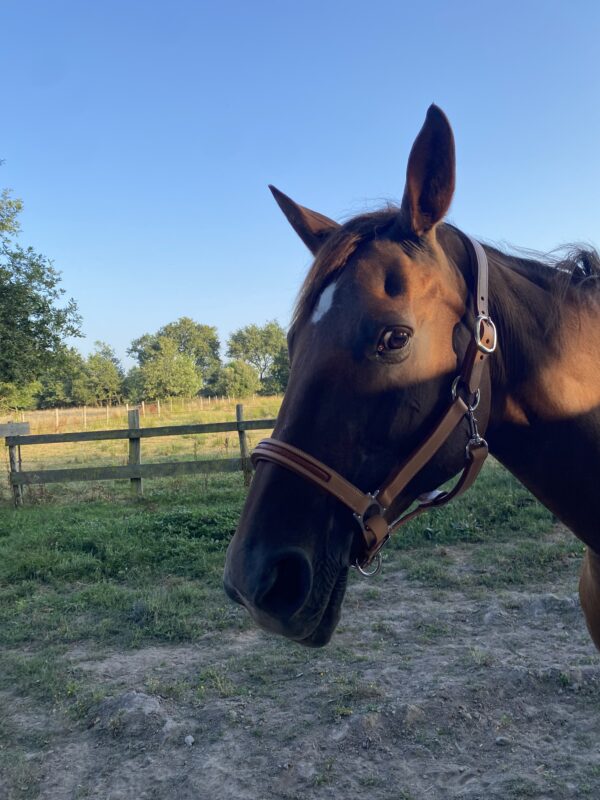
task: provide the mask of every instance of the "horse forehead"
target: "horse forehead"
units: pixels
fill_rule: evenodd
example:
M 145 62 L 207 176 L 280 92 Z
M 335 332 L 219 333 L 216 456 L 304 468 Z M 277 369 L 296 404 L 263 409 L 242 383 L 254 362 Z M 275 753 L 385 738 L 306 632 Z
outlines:
M 442 249 L 437 244 L 429 251 L 416 251 L 414 255 L 409 254 L 400 244 L 389 240 L 378 240 L 371 243 L 357 255 L 354 267 L 354 279 L 364 294 L 375 300 L 396 301 L 404 299 L 410 302 L 425 301 L 426 305 L 436 298 L 444 297 L 453 303 L 457 295 L 462 295 L 464 286 Z
M 314 324 L 318 323 L 331 309 L 334 303 L 334 298 L 337 287 L 337 281 L 333 281 L 323 289 L 318 299 L 310 319 L 311 323 Z

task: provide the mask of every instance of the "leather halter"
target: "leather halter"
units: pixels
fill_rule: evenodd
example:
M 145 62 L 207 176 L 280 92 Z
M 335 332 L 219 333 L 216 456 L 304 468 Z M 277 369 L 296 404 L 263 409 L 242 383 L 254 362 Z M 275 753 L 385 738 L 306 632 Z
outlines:
M 378 490 L 372 493 L 364 493 L 334 470 L 301 449 L 273 438 L 261 440 L 250 457 L 254 466 L 261 460 L 280 465 L 329 493 L 351 509 L 363 535 L 365 547 L 364 553 L 356 562 L 357 568 L 365 575 L 373 574 L 379 569 L 381 549 L 395 530 L 408 521 L 428 509 L 444 505 L 467 490 L 474 482 L 488 453 L 487 441 L 479 435 L 474 413 L 479 401 L 480 385 L 485 362 L 497 346 L 497 332 L 488 312 L 488 262 L 484 249 L 477 241 L 465 235 L 465 241 L 474 258 L 475 286 L 474 299 L 475 321 L 470 342 L 459 372 L 453 381 L 451 402 L 428 436 L 390 476 Z M 388 519 L 388 512 L 394 501 L 417 474 L 431 459 L 465 417 L 468 419 L 470 436 L 466 446 L 464 467 L 458 481 L 449 492 L 437 490 L 417 498 L 417 507 L 394 520 Z M 374 572 L 365 572 L 367 568 L 377 556 L 378 560 Z M 471 401 L 463 399 L 459 391 L 460 387 L 467 398 L 475 398 Z

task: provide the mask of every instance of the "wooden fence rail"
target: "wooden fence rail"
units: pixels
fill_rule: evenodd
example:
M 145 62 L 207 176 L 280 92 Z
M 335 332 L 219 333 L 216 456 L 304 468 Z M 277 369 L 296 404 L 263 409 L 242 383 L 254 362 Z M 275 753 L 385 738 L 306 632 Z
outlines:
M 129 479 L 134 493 L 143 494 L 143 478 L 180 475 L 185 474 L 243 471 L 246 485 L 249 483 L 252 471 L 246 431 L 273 429 L 276 419 L 244 420 L 242 403 L 236 406 L 236 421 L 226 422 L 145 428 L 140 427 L 138 409 L 130 411 L 128 418 L 129 428 L 123 429 L 75 432 L 62 434 L 12 435 L 4 436 L 9 455 L 9 478 L 16 507 L 23 504 L 23 485 L 44 484 L 54 482 Z M 129 439 L 128 465 L 118 466 L 37 470 L 23 470 L 19 455 L 21 446 L 69 442 L 111 440 L 112 439 Z M 162 463 L 142 464 L 142 454 L 141 439 L 150 437 L 238 431 L 241 458 L 183 461 Z

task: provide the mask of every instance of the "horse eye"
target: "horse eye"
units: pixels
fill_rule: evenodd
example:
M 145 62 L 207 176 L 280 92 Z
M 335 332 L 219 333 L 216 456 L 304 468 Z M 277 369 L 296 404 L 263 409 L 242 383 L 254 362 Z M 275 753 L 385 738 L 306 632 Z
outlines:
M 377 347 L 377 352 L 382 353 L 388 350 L 399 350 L 405 348 L 409 342 L 411 334 L 407 329 L 396 327 L 385 332 L 381 338 Z

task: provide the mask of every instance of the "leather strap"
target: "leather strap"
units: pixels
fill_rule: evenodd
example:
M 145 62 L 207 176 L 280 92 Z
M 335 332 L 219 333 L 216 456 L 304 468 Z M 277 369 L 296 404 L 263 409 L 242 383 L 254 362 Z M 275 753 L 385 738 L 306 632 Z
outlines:
M 327 465 L 305 452 L 288 444 L 272 438 L 268 438 L 259 442 L 251 456 L 251 460 L 254 466 L 261 460 L 279 464 L 312 482 L 334 496 L 352 510 L 356 515 L 363 516 L 376 503 L 371 495 L 364 493 Z
M 484 366 L 488 356 L 495 350 L 497 342 L 496 330 L 488 312 L 488 263 L 484 248 L 476 241 L 465 235 L 475 274 L 475 293 L 473 297 L 475 320 L 471 339 L 460 370 L 453 384 L 451 403 L 429 435 L 413 452 L 400 467 L 394 470 L 379 490 L 372 494 L 363 492 L 322 462 L 298 448 L 273 438 L 261 440 L 250 457 L 254 467 L 260 461 L 267 461 L 284 467 L 331 494 L 352 510 L 363 533 L 365 552 L 356 565 L 362 568 L 370 563 L 395 530 L 424 511 L 444 505 L 465 492 L 473 483 L 482 467 L 488 452 L 487 442 L 479 435 L 473 411 L 476 405 Z M 450 491 L 435 491 L 417 499 L 417 506 L 400 518 L 390 521 L 387 516 L 389 508 L 410 482 L 431 459 L 466 416 L 472 431 L 465 452 L 465 464 L 458 480 Z M 461 385 L 470 397 L 466 400 L 458 393 Z
M 436 426 L 425 440 L 400 467 L 393 472 L 384 483 L 377 495 L 378 500 L 384 507 L 388 508 L 399 494 L 435 454 L 444 443 L 468 411 L 468 407 L 461 397 L 457 396 Z

